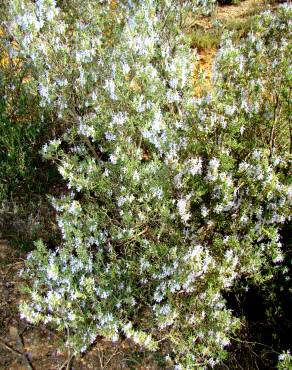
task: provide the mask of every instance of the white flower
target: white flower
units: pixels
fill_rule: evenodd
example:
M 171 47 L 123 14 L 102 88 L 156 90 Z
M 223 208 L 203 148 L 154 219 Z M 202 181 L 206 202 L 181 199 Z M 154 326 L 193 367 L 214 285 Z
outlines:
M 189 207 L 187 199 L 183 198 L 182 197 L 179 201 L 178 199 L 177 205 L 178 211 L 180 215 L 182 220 L 185 222 L 186 222 L 190 219 L 191 215 L 188 211 L 187 213 Z
M 105 132 L 105 136 L 106 140 L 111 141 L 115 141 L 116 137 L 115 135 L 109 132 Z
M 112 100 L 116 100 L 117 98 L 115 92 L 115 84 L 113 80 L 112 79 L 110 80 L 106 80 L 105 83 L 104 87 L 109 93 Z
M 42 84 L 40 84 L 39 87 L 39 92 L 42 97 L 48 100 L 49 98 L 49 90 L 48 86 L 46 86 Z
M 163 118 L 160 110 L 155 112 L 154 117 L 152 123 L 152 127 L 153 131 L 160 132 L 163 128 Z
M 244 225 L 246 225 L 249 219 L 247 216 L 248 215 L 242 215 L 240 219 L 240 222 Z
M 133 178 L 135 181 L 139 181 L 140 180 L 140 176 L 137 170 L 135 170 L 133 174 Z
M 202 159 L 199 157 L 195 158 L 192 158 L 188 161 L 189 171 L 192 175 L 201 174 L 202 170 Z
M 112 120 L 112 124 L 115 125 L 123 125 L 125 122 L 127 118 L 127 114 L 123 112 L 120 112 L 118 113 L 114 115 L 113 114 Z
M 156 196 L 159 199 L 161 199 L 163 194 L 163 191 L 161 187 L 154 187 L 156 188 L 152 188 L 151 191 L 155 198 Z
M 122 66 L 122 70 L 124 75 L 126 75 L 130 72 L 130 68 L 128 64 L 127 63 L 123 63 Z
M 119 338 L 117 334 L 114 334 L 111 339 L 113 343 L 114 342 L 116 342 L 120 339 Z
M 261 157 L 261 152 L 260 151 L 256 149 L 257 150 L 254 150 L 252 154 L 253 158 L 258 159 Z
M 221 204 L 217 204 L 214 209 L 214 212 L 218 214 L 222 212 L 223 210 L 223 206 Z
M 49 280 L 54 280 L 55 282 L 58 278 L 58 269 L 56 265 L 52 264 L 51 263 L 48 267 L 47 272 L 47 276 Z
M 116 164 L 117 162 L 117 157 L 113 154 L 112 153 L 109 157 L 109 159 L 112 164 Z
M 120 198 L 119 196 L 117 203 L 119 207 L 124 206 L 122 205 L 126 202 L 127 198 L 123 196 L 121 196 Z
M 220 161 L 216 158 L 215 157 L 211 159 L 209 163 L 209 169 L 213 171 L 219 170 L 218 169 L 220 165 Z
M 236 108 L 233 104 L 233 106 L 230 106 L 226 105 L 225 107 L 225 111 L 226 115 L 230 115 L 229 116 L 233 115 L 236 110 Z
M 169 103 L 178 102 L 179 102 L 181 98 L 180 97 L 177 91 L 174 91 L 168 90 L 166 94 L 167 100 Z
M 201 207 L 201 213 L 204 218 L 208 216 L 207 215 L 209 214 L 209 209 L 204 205 L 202 206 Z
M 70 321 L 74 321 L 76 317 L 76 315 L 74 313 L 70 312 L 68 314 L 68 320 Z
M 201 245 L 197 245 L 190 251 L 191 252 L 187 254 L 184 259 L 186 262 L 190 259 L 192 259 L 200 257 L 200 254 L 201 256 L 203 250 Z
M 207 177 L 206 175 L 207 180 L 211 181 L 215 181 L 218 177 L 218 169 L 220 165 L 220 161 L 216 158 L 215 157 L 211 159 L 209 163 Z
M 68 209 L 68 212 L 72 214 L 73 215 L 78 215 L 80 213 L 81 209 L 80 205 L 77 201 L 73 201 Z
M 284 258 L 283 254 L 279 252 L 275 258 L 273 260 L 274 263 L 279 263 L 283 262 Z
M 172 78 L 169 82 L 170 86 L 174 89 L 177 87 L 178 83 L 178 79 L 176 78 Z

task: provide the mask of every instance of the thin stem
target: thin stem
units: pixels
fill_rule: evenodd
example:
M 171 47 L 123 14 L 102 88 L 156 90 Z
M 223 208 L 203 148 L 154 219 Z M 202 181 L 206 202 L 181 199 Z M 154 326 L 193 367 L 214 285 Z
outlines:
M 33 367 L 26 355 L 26 354 L 15 349 L 7 343 L 1 339 L 0 340 L 0 345 L 5 348 L 9 350 L 11 352 L 15 354 L 25 360 L 27 368 L 30 370 L 33 370 Z

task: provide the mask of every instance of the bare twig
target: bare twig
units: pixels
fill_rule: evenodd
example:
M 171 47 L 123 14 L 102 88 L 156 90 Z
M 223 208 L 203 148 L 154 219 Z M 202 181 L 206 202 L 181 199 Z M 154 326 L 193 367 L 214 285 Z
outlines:
M 22 352 L 15 349 L 7 343 L 1 339 L 0 340 L 0 345 L 5 348 L 9 350 L 11 352 L 22 358 L 26 363 L 27 368 L 30 370 L 34 370 L 32 365 L 25 353 Z
M 0 345 L 5 348 L 12 352 L 13 353 L 19 356 L 23 357 L 23 353 L 22 353 L 19 351 L 15 349 L 7 343 L 0 338 Z
M 66 368 L 67 369 L 65 370 L 70 369 L 71 364 L 74 357 L 74 356 L 72 353 L 61 366 L 58 370 L 62 370 Z
M 25 350 L 25 345 L 24 340 L 22 334 L 19 334 L 18 330 L 17 329 L 18 342 L 20 347 L 22 348 L 24 357 L 27 365 L 28 369 L 33 369 L 33 366 Z
M 273 155 L 275 142 L 275 134 L 276 126 L 278 122 L 279 110 L 279 99 L 277 95 L 276 97 L 276 101 L 274 109 L 274 118 L 273 123 L 271 128 L 269 144 L 270 148 L 270 159 Z
M 109 358 L 104 366 L 106 368 L 112 359 L 114 357 L 120 353 L 122 353 L 118 351 L 118 348 Z
M 100 364 L 100 368 L 103 370 L 104 369 L 103 362 L 103 351 L 101 351 L 97 350 L 97 353 Z
M 242 340 L 238 338 L 232 337 L 231 339 L 238 342 L 245 344 L 257 345 L 262 346 L 267 348 L 272 352 L 277 354 L 281 354 L 277 351 L 276 351 L 270 346 L 263 343 L 258 342 L 254 341 Z

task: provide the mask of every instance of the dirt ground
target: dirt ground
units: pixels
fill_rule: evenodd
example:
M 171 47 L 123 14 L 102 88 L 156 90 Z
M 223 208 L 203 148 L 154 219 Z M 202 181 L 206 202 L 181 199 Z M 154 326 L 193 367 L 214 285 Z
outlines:
M 235 18 L 235 19 L 242 18 L 249 16 L 251 14 L 256 12 L 264 6 L 267 10 L 269 6 L 265 0 L 247 0 L 245 1 L 241 1 L 239 4 L 235 5 L 227 5 L 218 7 L 215 11 L 213 15 L 213 18 L 223 21 L 226 19 Z

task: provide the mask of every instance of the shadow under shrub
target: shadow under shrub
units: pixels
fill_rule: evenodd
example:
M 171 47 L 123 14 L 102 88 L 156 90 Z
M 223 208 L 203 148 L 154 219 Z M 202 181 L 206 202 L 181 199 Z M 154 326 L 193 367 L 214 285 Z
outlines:
M 232 340 L 232 344 L 228 351 L 230 355 L 225 363 L 225 367 L 219 365 L 216 369 L 223 369 L 227 367 L 234 369 L 246 368 L 253 369 L 257 368 L 267 370 L 276 368 L 282 352 L 290 351 L 291 347 L 292 330 L 291 309 L 292 302 L 291 291 L 292 232 L 292 222 L 285 224 L 280 233 L 285 258 L 281 264 L 274 269 L 273 277 L 266 284 L 256 285 L 245 279 L 240 280 L 233 288 L 231 292 L 224 294 L 227 301 L 227 305 L 234 313 L 237 317 L 241 317 L 244 323 L 243 327 L 237 337 Z
M 52 226 L 48 226 L 54 219 L 49 220 L 52 210 L 46 198 L 46 194 L 53 190 L 53 186 L 61 180 L 56 167 L 43 160 L 40 151 L 42 147 L 52 136 L 56 128 L 51 116 L 39 107 L 39 95 L 33 91 L 33 80 L 30 69 L 26 62 L 17 55 L 18 46 L 1 27 L 0 32 L 0 159 L 0 171 L 1 175 L 0 186 L 0 229 L 2 233 L 2 237 L 9 238 L 15 245 L 24 249 L 32 248 L 32 241 L 41 236 L 49 242 L 49 235 L 52 231 Z M 1 17 L 5 15 L 4 10 Z

